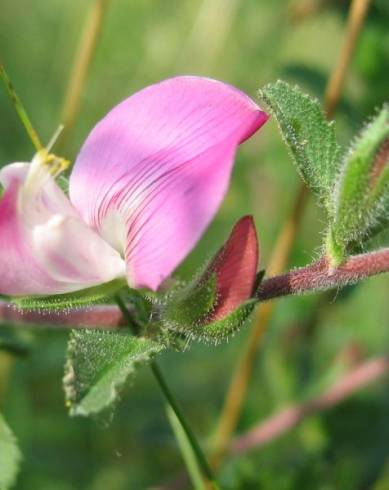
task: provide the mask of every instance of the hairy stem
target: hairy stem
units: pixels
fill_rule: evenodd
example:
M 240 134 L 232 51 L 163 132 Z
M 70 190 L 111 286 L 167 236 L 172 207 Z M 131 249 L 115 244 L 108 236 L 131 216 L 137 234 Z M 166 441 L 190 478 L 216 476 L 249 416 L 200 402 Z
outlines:
M 283 274 L 264 279 L 258 292 L 257 299 L 263 302 L 282 297 L 343 287 L 382 273 L 389 272 L 389 248 L 385 248 L 373 252 L 352 256 L 336 268 L 332 268 L 327 258 L 323 257 L 310 265 L 293 270 Z M 97 305 L 85 307 L 68 308 L 64 311 L 42 310 L 28 310 L 22 309 L 4 300 L 0 300 L 0 324 L 41 325 L 50 325 L 56 328 L 96 328 L 117 329 L 129 324 L 138 332 L 140 327 L 134 321 L 128 306 L 122 299 L 115 298 L 120 307 L 109 305 Z
M 311 265 L 293 270 L 285 274 L 273 277 L 263 281 L 260 289 L 258 293 L 258 300 L 265 301 L 284 296 L 308 292 L 338 288 L 355 283 L 365 278 L 385 272 L 389 272 L 389 249 L 387 248 L 378 251 L 351 257 L 342 264 L 336 268 L 332 268 L 328 259 L 324 257 Z
M 226 395 L 213 440 L 214 452 L 213 462 L 215 467 L 220 465 L 226 452 L 230 440 L 238 422 L 239 416 L 245 399 L 259 344 L 268 325 L 273 311 L 273 303 L 266 303 L 258 308 L 252 329 L 246 347 L 237 363 Z M 343 43 L 338 59 L 330 76 L 327 85 L 325 100 L 325 110 L 328 118 L 332 117 L 338 104 L 345 79 L 362 25 L 368 9 L 369 0 L 353 0 L 350 9 Z M 307 192 L 305 186 L 301 185 L 292 208 L 292 212 L 282 228 L 276 243 L 273 254 L 270 259 L 268 269 L 271 274 L 279 274 L 285 269 L 305 207 Z

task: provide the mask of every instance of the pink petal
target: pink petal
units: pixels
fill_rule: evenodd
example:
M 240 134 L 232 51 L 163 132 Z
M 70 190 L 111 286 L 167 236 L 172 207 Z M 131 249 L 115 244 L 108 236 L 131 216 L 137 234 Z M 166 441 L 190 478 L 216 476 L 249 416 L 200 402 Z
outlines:
M 63 293 L 85 288 L 109 281 L 124 274 L 124 264 L 119 254 L 108 245 L 92 230 L 83 223 L 70 202 L 44 168 L 39 168 L 36 175 L 31 176 L 29 163 L 16 163 L 7 166 L 0 171 L 0 182 L 6 187 L 0 203 L 0 293 L 8 295 L 37 295 Z
M 70 181 L 70 194 L 71 200 L 86 222 L 99 232 L 109 243 L 125 255 L 129 285 L 135 287 L 146 287 L 155 290 L 186 256 L 196 243 L 215 214 L 226 192 L 237 145 L 249 137 L 265 123 L 267 116 L 251 99 L 233 87 L 217 81 L 198 77 L 178 77 L 150 86 L 127 99 L 112 110 L 91 132 L 79 154 Z
M 211 320 L 213 321 L 222 319 L 235 310 L 244 302 L 252 297 L 255 282 L 258 263 L 258 243 L 255 225 L 251 216 L 245 216 L 239 220 L 233 229 L 227 241 L 218 253 L 210 265 L 205 274 L 208 278 L 212 274 L 216 274 L 217 302 L 212 314 Z

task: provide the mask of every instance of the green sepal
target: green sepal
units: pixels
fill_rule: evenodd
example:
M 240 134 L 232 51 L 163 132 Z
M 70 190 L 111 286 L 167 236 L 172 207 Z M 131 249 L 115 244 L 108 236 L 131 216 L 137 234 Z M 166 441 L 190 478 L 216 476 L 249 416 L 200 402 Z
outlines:
M 269 84 L 259 91 L 259 96 L 266 104 L 271 114 L 276 120 L 279 126 L 281 133 L 301 176 L 309 188 L 319 195 L 320 198 L 328 210 L 332 189 L 338 168 L 340 149 L 335 136 L 334 123 L 326 120 L 321 108 L 319 101 L 302 92 L 297 86 L 293 87 L 279 80 L 275 83 Z
M 228 338 L 242 327 L 252 312 L 257 302 L 254 298 L 243 303 L 235 310 L 224 318 L 216 321 L 212 321 L 212 314 L 216 299 L 216 279 L 214 275 L 206 281 L 202 283 L 195 288 L 189 289 L 185 288 L 181 301 L 176 302 L 171 297 L 171 302 L 161 310 L 160 318 L 163 328 L 168 330 L 169 334 L 179 334 L 184 336 L 188 341 L 196 340 L 208 343 L 212 343 L 216 344 Z M 263 276 L 260 274 L 258 285 Z
M 142 337 L 136 337 L 124 333 L 110 332 L 95 330 L 73 330 L 68 345 L 64 376 L 63 381 L 65 393 L 66 404 L 72 416 L 94 416 L 101 414 L 111 416 L 123 390 L 135 376 L 138 368 L 148 363 L 165 348 L 164 344 Z
M 330 217 L 330 228 L 327 240 L 327 254 L 332 257 L 333 249 L 341 258 L 354 243 L 362 243 L 368 238 L 377 233 L 389 224 L 389 106 L 385 105 L 380 111 L 362 131 L 351 147 L 343 162 L 338 181 L 333 194 L 332 213 Z
M 34 296 L 14 297 L 9 300 L 20 309 L 35 310 L 40 310 L 44 309 L 48 310 L 59 311 L 95 304 L 102 304 L 107 302 L 116 293 L 126 286 L 126 281 L 123 279 L 117 279 L 101 285 L 70 293 L 46 296 Z
M 14 484 L 18 473 L 21 460 L 21 454 L 15 437 L 13 433 L 6 422 L 1 413 L 0 414 L 0 490 L 9 490 Z
M 242 328 L 251 315 L 258 301 L 256 299 L 252 299 L 242 304 L 235 310 L 227 316 L 222 319 L 206 324 L 202 325 L 200 329 L 195 326 L 191 329 L 187 330 L 186 334 L 191 337 L 203 342 L 217 344 L 228 339 L 230 336 L 234 334 Z
M 186 334 L 193 325 L 197 325 L 199 327 L 212 312 L 216 301 L 216 277 L 213 273 L 207 280 L 203 281 L 196 279 L 187 285 L 175 291 L 166 298 L 162 305 L 160 313 L 160 318 L 163 324 L 170 330 Z

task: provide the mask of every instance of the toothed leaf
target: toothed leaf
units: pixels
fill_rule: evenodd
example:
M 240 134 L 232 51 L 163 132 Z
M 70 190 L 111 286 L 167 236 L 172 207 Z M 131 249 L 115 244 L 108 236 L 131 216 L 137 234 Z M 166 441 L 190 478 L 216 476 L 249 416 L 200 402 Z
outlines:
M 149 339 L 132 336 L 120 333 L 105 332 L 94 330 L 82 330 L 78 331 L 72 331 L 67 350 L 67 361 L 65 367 L 64 386 L 66 402 L 72 416 L 92 416 L 102 412 L 106 415 L 111 415 L 124 387 L 133 379 L 138 368 L 150 362 L 154 356 L 164 349 L 163 345 Z
M 327 208 L 335 177 L 339 159 L 340 148 L 336 140 L 334 124 L 326 120 L 320 106 L 319 102 L 301 91 L 297 86 L 293 87 L 282 81 L 278 81 L 275 83 L 266 85 L 259 93 L 259 97 L 266 103 L 270 112 L 277 122 L 299 172 L 308 186 L 319 195 Z
M 21 455 L 15 436 L 0 413 L 0 489 L 7 490 L 13 486 L 15 482 L 19 469 L 21 459 Z

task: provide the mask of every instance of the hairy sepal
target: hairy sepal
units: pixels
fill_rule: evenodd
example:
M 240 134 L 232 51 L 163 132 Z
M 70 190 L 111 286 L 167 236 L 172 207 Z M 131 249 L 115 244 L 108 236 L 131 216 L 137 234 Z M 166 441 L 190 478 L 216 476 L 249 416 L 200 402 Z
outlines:
M 257 303 L 257 299 L 250 299 L 242 304 L 224 318 L 216 320 L 212 318 L 217 301 L 216 282 L 216 276 L 212 275 L 205 281 L 195 279 L 188 285 L 183 287 L 170 296 L 167 302 L 161 306 L 160 317 L 163 329 L 168 331 L 171 341 L 177 335 L 182 336 L 189 341 L 197 340 L 206 343 L 217 344 L 226 340 L 242 328 L 250 316 Z M 259 287 L 263 275 L 261 273 L 257 279 Z M 202 277 L 201 272 L 197 277 Z
M 216 344 L 227 340 L 241 329 L 249 319 L 257 303 L 257 300 L 252 299 L 242 304 L 234 311 L 229 315 L 219 320 L 204 324 L 199 328 L 195 324 L 192 328 L 186 329 L 186 335 L 189 340 L 194 339 L 207 343 Z

